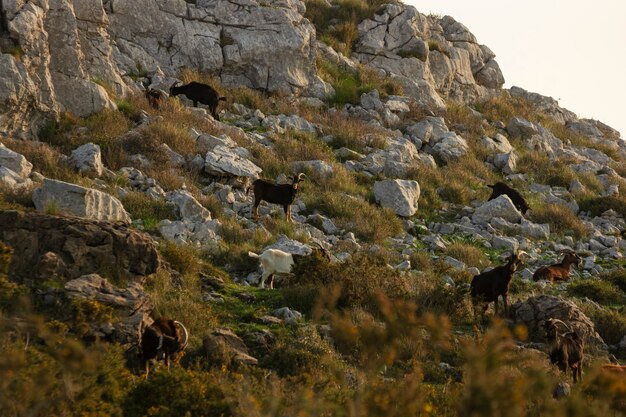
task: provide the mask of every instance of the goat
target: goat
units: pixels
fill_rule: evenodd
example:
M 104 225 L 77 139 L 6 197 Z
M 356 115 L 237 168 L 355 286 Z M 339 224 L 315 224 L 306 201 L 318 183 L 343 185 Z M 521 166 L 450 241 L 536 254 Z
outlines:
M 298 191 L 299 183 L 303 181 L 306 176 L 304 173 L 300 173 L 292 178 L 292 184 L 277 184 L 272 181 L 263 179 L 258 179 L 253 182 L 252 186 L 254 193 L 253 218 L 258 219 L 258 207 L 261 201 L 265 201 L 269 203 L 278 204 L 282 205 L 288 222 L 293 222 L 291 211 L 291 205 L 294 201 Z
M 171 86 L 170 91 L 170 96 L 184 95 L 189 99 L 193 101 L 193 106 L 198 108 L 198 103 L 204 104 L 208 106 L 214 119 L 220 121 L 217 111 L 219 101 L 225 101 L 226 97 L 220 97 L 217 91 L 209 85 L 193 81 L 185 85 L 176 86 L 176 83 Z
M 150 88 L 146 88 L 145 92 L 145 96 L 147 100 L 151 107 L 155 109 L 159 109 L 164 102 L 165 102 L 167 98 L 167 94 L 163 90 Z
M 559 251 L 564 254 L 563 260 L 558 264 L 547 266 L 543 266 L 536 270 L 533 276 L 533 281 L 548 280 L 551 282 L 558 281 L 567 281 L 570 277 L 570 268 L 572 264 L 576 264 L 576 266 L 580 267 L 582 263 L 582 259 L 574 251 Z
M 251 251 L 247 252 L 249 256 L 260 260 L 262 270 L 262 274 L 260 282 L 260 288 L 265 288 L 265 282 L 269 279 L 269 285 L 270 289 L 273 289 L 273 278 L 274 274 L 290 274 L 294 266 L 303 255 L 292 254 L 278 249 L 267 249 L 259 255 Z M 330 254 L 322 246 L 318 244 L 318 248 L 313 248 L 313 252 L 319 251 L 323 252 L 323 256 L 329 263 L 331 259 Z
M 606 365 L 602 365 L 601 369 L 603 372 L 607 372 L 617 374 L 622 374 L 626 377 L 626 365 L 612 364 L 608 364 Z
M 525 215 L 529 208 L 529 207 L 522 195 L 516 190 L 510 187 L 506 184 L 502 182 L 498 182 L 493 185 L 486 185 L 493 190 L 491 195 L 488 200 L 489 201 L 494 199 L 502 195 L 507 195 L 511 200 L 514 205 L 521 213 Z
M 549 354 L 550 362 L 557 365 L 563 372 L 567 372 L 568 368 L 572 370 L 574 384 L 582 380 L 582 369 L 584 354 L 584 341 L 576 332 L 571 330 L 565 323 L 558 319 L 550 318 L 545 321 L 544 326 L 548 343 L 552 346 Z M 556 324 L 563 324 L 568 331 L 560 335 Z
M 507 259 L 507 264 L 499 266 L 475 276 L 472 280 L 470 286 L 470 295 L 471 295 L 475 319 L 477 318 L 476 309 L 478 304 L 485 303 L 483 307 L 482 315 L 484 315 L 491 301 L 495 303 L 495 315 L 498 315 L 498 297 L 502 295 L 505 313 L 508 313 L 508 302 L 507 298 L 510 284 L 513 275 L 518 269 L 523 262 L 527 252 L 520 251 L 519 253 L 513 252 Z
M 162 317 L 156 319 L 152 324 L 144 329 L 142 323 L 139 328 L 139 339 L 138 343 L 140 350 L 140 358 L 142 366 L 145 370 L 145 375 L 147 378 L 149 371 L 149 361 L 153 359 L 163 359 L 169 370 L 171 357 L 175 359 L 178 354 L 183 352 L 187 346 L 189 337 L 188 332 L 182 323 Z M 181 328 L 184 334 L 184 342 L 181 338 Z

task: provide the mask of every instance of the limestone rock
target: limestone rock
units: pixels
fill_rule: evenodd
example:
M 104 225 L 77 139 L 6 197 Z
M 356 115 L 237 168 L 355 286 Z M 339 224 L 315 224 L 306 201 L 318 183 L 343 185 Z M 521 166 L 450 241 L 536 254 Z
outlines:
M 292 163 L 292 167 L 295 172 L 300 172 L 307 171 L 318 175 L 322 178 L 328 178 L 334 171 L 333 166 L 326 162 L 322 160 L 313 160 L 309 161 L 296 161 Z
M 495 199 L 486 202 L 475 210 L 472 216 L 472 222 L 476 224 L 488 224 L 492 218 L 499 217 L 513 223 L 519 223 L 522 218 L 521 214 L 513 204 L 509 197 L 505 195 L 501 195 Z
M 415 181 L 401 180 L 398 179 L 394 180 L 377 181 L 374 185 L 374 194 L 377 202 L 384 207 L 391 208 L 398 215 L 404 217 L 410 217 L 416 213 L 418 206 L 418 200 L 420 196 L 420 189 L 419 184 Z
M 88 143 L 79 147 L 72 151 L 69 161 L 78 171 L 84 174 L 90 174 L 98 177 L 102 175 L 104 168 L 101 158 L 101 151 L 98 145 L 92 143 Z
M 45 179 L 42 186 L 33 192 L 33 201 L 37 210 L 42 213 L 48 210 L 57 210 L 62 213 L 94 220 L 119 221 L 130 223 L 130 217 L 119 200 L 112 196 L 100 191 L 61 181 L 49 179 Z
M 519 117 L 513 117 L 509 122 L 507 126 L 507 131 L 511 137 L 520 137 L 524 139 L 531 137 L 531 136 L 539 134 L 539 131 L 535 125 L 527 120 Z
M 223 365 L 233 364 L 250 365 L 256 365 L 259 361 L 250 355 L 247 347 L 242 339 L 229 329 L 221 329 L 219 328 L 212 331 L 210 335 L 204 338 L 202 344 L 204 353 L 212 363 Z
M 0 184 L 5 186 L 14 191 L 18 192 L 24 189 L 27 189 L 31 187 L 33 183 L 29 178 L 24 178 L 16 173 L 10 169 L 0 165 Z
M 177 190 L 166 193 L 166 200 L 170 202 L 176 206 L 180 217 L 182 220 L 190 222 L 202 222 L 211 220 L 211 213 L 203 206 L 186 190 Z
M 120 223 L 101 222 L 92 220 L 13 211 L 2 211 L 0 215 L 0 239 L 13 247 L 15 254 L 11 268 L 13 274 L 26 280 L 39 279 L 46 279 L 53 275 L 63 276 L 71 279 L 92 273 L 118 274 L 123 277 L 132 278 L 138 275 L 143 276 L 155 273 L 161 262 L 155 243 L 149 235 L 139 232 Z
M 469 149 L 466 141 L 460 136 L 453 132 L 448 132 L 436 140 L 431 152 L 433 154 L 437 156 L 447 163 L 458 159 L 465 155 Z
M 517 155 L 513 152 L 509 152 L 507 153 L 501 153 L 494 156 L 493 162 L 496 168 L 500 169 L 503 173 L 508 175 L 512 174 L 516 172 L 517 162 Z
M 205 171 L 211 175 L 222 176 L 248 177 L 257 178 L 262 169 L 249 160 L 239 155 L 232 149 L 222 145 L 218 145 L 206 154 L 205 163 Z
M 32 170 L 33 166 L 30 162 L 28 162 L 24 156 L 18 153 L 11 150 L 0 143 L 0 166 L 8 169 L 12 171 L 22 178 L 27 178 L 30 174 Z
M 513 148 L 507 138 L 503 135 L 498 133 L 493 137 L 495 138 L 490 138 L 485 136 L 480 139 L 482 143 L 490 152 L 497 153 L 507 153 L 512 152 Z

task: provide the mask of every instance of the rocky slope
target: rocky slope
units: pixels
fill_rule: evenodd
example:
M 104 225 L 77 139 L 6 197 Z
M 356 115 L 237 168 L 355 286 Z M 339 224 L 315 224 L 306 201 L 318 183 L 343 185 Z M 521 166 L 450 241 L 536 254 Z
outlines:
M 528 397 L 551 407 L 552 400 L 546 384 L 568 379 L 548 365 L 542 325 L 547 317 L 565 321 L 585 338 L 591 359 L 586 370 L 592 376 L 599 362 L 626 357 L 626 278 L 624 274 L 626 245 L 626 143 L 615 130 L 598 121 L 581 119 L 550 98 L 515 87 L 507 91 L 493 53 L 452 17 L 424 16 L 411 6 L 384 4 L 356 25 L 356 36 L 348 57 L 319 40 L 301 1 L 72 1 L 2 1 L 0 85 L 0 308 L 11 320 L 0 322 L 1 345 L 16 358 L 29 348 L 50 357 L 45 366 L 60 360 L 44 339 L 84 342 L 84 362 L 68 360 L 66 378 L 82 396 L 57 401 L 58 415 L 68 403 L 76 414 L 93 403 L 111 408 L 110 415 L 181 414 L 201 415 L 208 409 L 224 410 L 223 415 L 327 415 L 346 407 L 364 410 L 362 415 L 391 415 L 383 405 L 406 395 L 397 415 L 414 415 L 421 409 L 443 416 L 501 406 L 500 392 L 511 408 L 529 411 Z M 183 321 L 191 333 L 189 354 L 172 373 L 160 373 L 146 382 L 130 372 L 118 344 L 131 350 L 138 326 L 161 314 Z M 477 337 L 467 291 L 472 277 L 519 249 L 529 253 L 526 263 L 514 277 L 509 298 L 513 304 L 504 324 L 484 325 Z M 208 80 L 228 96 L 217 122 L 205 108 L 191 108 L 173 97 L 158 110 L 150 107 L 141 93 L 141 83 L 167 89 L 177 78 Z M 260 177 L 285 182 L 296 171 L 308 174 L 292 207 L 295 224 L 286 223 L 281 207 L 262 203 L 258 221 L 252 217 L 251 181 Z M 259 290 L 260 269 L 248 251 L 259 253 L 271 247 L 302 256 L 290 277 L 276 277 L 275 290 Z M 533 282 L 535 269 L 559 261 L 563 250 L 575 250 L 584 260 L 567 283 Z M 488 183 L 507 182 L 523 193 L 531 209 L 523 215 L 506 195 L 489 201 Z M 22 402 L 27 410 L 59 392 L 54 378 L 40 382 L 42 397 Z M 571 400 L 602 401 L 591 378 Z M 13 365 L 27 375 L 42 363 L 26 358 Z M 511 377 L 531 395 L 507 395 Z M 95 394 L 89 378 L 106 381 L 107 395 Z M 145 395 L 163 387 L 185 387 L 181 392 Z M 0 404 L 20 416 L 19 406 L 0 397 Z M 474 392 L 486 393 L 484 404 L 473 404 Z M 322 247 L 330 253 L 330 262 L 315 249 Z M 30 310 L 22 305 L 24 294 L 31 302 Z M 356 99 L 340 99 L 348 89 Z M 105 371 L 92 364 L 113 364 Z M 103 347 L 94 340 L 116 342 Z M 349 7 L 340 2 L 322 7 Z

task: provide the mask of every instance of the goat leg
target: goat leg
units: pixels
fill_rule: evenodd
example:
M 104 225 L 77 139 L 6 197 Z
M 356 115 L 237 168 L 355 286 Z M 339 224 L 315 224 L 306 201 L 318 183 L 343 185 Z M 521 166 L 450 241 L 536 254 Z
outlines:
M 508 316 L 508 302 L 507 298 L 508 298 L 506 294 L 502 296 L 503 300 L 504 310 L 506 316 Z

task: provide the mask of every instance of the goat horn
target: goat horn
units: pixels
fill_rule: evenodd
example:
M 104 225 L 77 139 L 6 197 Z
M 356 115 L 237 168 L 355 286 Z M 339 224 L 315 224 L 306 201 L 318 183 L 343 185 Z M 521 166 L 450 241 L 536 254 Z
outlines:
M 568 331 L 572 331 L 572 329 L 566 323 L 559 319 L 553 318 L 551 318 L 547 320 L 550 321 L 554 323 L 560 323 L 564 325 Z
M 529 256 L 527 252 L 523 251 L 519 251 L 517 255 L 520 258 Z
M 184 341 L 181 348 L 179 349 L 182 351 L 187 347 L 188 343 L 188 339 L 189 337 L 188 332 L 184 325 L 180 322 L 178 321 L 174 321 L 174 323 L 182 328 L 185 336 Z

